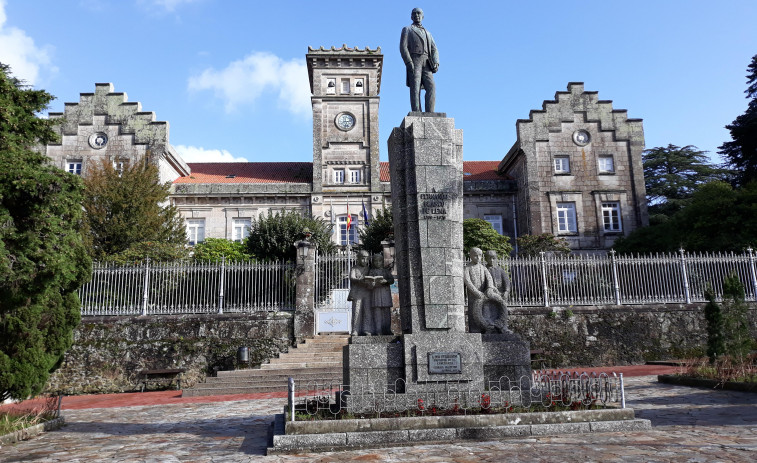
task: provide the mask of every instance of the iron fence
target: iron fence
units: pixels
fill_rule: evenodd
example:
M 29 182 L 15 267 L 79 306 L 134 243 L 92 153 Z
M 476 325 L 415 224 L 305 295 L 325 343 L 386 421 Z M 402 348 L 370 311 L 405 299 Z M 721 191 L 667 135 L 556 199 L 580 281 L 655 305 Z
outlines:
M 687 253 L 682 250 L 677 253 L 629 256 L 618 256 L 612 251 L 604 255 L 576 255 L 558 256 L 516 257 L 502 261 L 509 271 L 512 284 L 508 305 L 515 307 L 588 305 L 705 302 L 705 289 L 711 286 L 717 298 L 721 298 L 723 279 L 734 273 L 745 287 L 746 300 L 757 301 L 757 276 L 755 270 L 755 255 L 751 248 L 742 254 L 728 253 Z
M 169 263 L 153 263 L 147 261 L 134 265 L 119 265 L 104 263 L 94 263 L 92 279 L 79 290 L 82 315 L 129 315 L 244 312 L 293 310 L 295 303 L 295 265 L 288 262 L 233 262 L 203 263 L 182 261 Z
M 581 409 L 596 406 L 625 408 L 625 393 L 622 373 L 617 373 L 534 371 L 530 377 L 526 376 L 513 380 L 505 376 L 485 381 L 483 387 L 475 387 L 463 381 L 439 381 L 416 390 L 400 378 L 390 384 L 364 388 L 358 388 L 337 382 L 297 381 L 290 377 L 289 384 L 289 410 L 296 410 L 290 417 L 291 421 L 313 417 L 324 419 L 334 419 L 345 414 L 365 414 L 378 417 L 395 415 L 409 412 L 419 415 L 433 415 L 525 412 L 565 408 Z

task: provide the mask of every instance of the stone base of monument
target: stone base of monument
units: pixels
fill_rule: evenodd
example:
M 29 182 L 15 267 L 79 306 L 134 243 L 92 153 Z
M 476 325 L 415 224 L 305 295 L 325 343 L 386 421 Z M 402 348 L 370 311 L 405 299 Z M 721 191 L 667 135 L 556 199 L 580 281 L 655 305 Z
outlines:
M 496 381 L 503 377 L 514 379 L 525 378 L 524 386 L 529 384 L 531 373 L 529 344 L 513 333 L 501 334 L 491 334 L 448 332 L 441 334 L 427 331 L 399 336 L 352 336 L 349 345 L 344 347 L 343 366 L 343 381 L 351 390 L 362 393 L 369 392 L 415 393 L 442 390 L 453 388 L 460 390 L 486 390 L 489 381 Z
M 651 421 L 635 418 L 634 409 L 605 409 L 599 410 L 535 413 L 515 413 L 492 415 L 446 416 L 430 416 L 403 418 L 389 418 L 285 422 L 285 414 L 276 415 L 269 431 L 268 455 L 370 448 L 383 448 L 391 446 L 412 446 L 420 444 L 447 443 L 455 441 L 500 439 L 599 432 L 625 432 L 651 430 Z

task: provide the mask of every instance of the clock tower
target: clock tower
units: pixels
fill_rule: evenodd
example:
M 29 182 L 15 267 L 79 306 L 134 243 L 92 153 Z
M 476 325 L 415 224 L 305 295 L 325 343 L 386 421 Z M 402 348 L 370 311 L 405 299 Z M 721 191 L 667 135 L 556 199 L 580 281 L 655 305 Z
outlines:
M 380 177 L 378 112 L 383 56 L 380 49 L 366 49 L 350 48 L 345 45 L 341 48 L 315 49 L 309 47 L 306 57 L 310 84 L 313 115 L 313 188 L 311 202 L 314 216 L 328 216 L 330 212 L 329 204 L 324 204 L 324 195 L 328 197 L 337 215 L 345 212 L 346 196 L 350 197 L 351 213 L 358 213 L 361 199 L 370 212 L 373 201 L 372 193 L 379 195 L 377 199 L 382 202 Z

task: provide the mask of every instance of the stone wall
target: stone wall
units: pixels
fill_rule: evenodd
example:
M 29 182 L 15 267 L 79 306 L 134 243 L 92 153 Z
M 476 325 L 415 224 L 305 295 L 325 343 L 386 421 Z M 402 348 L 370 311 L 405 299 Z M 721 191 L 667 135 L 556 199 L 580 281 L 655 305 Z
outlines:
M 66 355 L 63 365 L 51 377 L 47 388 L 73 394 L 134 391 L 137 385 L 137 374 L 141 369 L 187 368 L 185 386 L 190 386 L 219 370 L 234 369 L 237 347 L 250 346 L 250 367 L 254 367 L 288 349 L 292 342 L 292 314 L 280 313 L 243 314 L 129 317 L 85 317 L 75 333 L 75 343 Z M 511 308 L 510 327 L 530 342 L 532 350 L 542 350 L 548 367 L 638 364 L 651 360 L 682 358 L 704 354 L 706 339 L 706 326 L 702 304 L 680 305 L 533 308 Z M 757 339 L 757 304 L 752 303 L 749 313 L 752 335 Z M 393 310 L 393 331 L 399 332 L 399 314 Z
M 706 350 L 706 322 L 704 318 L 704 304 L 661 304 L 641 306 L 596 306 L 510 309 L 510 328 L 531 342 L 531 350 L 542 350 L 548 367 L 638 364 L 653 360 L 678 359 L 704 355 Z M 757 340 L 757 304 L 752 303 L 749 311 L 750 331 Z
M 250 347 L 250 367 L 254 367 L 288 349 L 292 341 L 292 313 L 276 313 L 127 317 L 84 317 L 74 334 L 74 345 L 67 353 L 61 367 L 51 377 L 47 387 L 52 391 L 60 390 L 67 394 L 125 392 L 135 390 L 138 382 L 137 374 L 144 369 L 186 368 L 184 387 L 193 385 L 215 371 L 235 369 L 237 349 L 242 346 Z

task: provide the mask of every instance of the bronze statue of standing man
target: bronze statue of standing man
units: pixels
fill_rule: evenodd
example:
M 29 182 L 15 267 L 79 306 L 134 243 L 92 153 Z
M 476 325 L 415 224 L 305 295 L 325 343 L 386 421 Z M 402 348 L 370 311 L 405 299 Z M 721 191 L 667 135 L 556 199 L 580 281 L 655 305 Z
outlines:
M 400 52 L 406 67 L 406 84 L 410 89 L 411 112 L 421 112 L 420 98 L 421 90 L 425 89 L 425 112 L 434 112 L 435 98 L 435 88 L 433 73 L 437 72 L 439 65 L 438 52 L 434 41 L 430 33 L 422 26 L 423 12 L 420 8 L 414 8 L 411 13 L 412 25 L 404 27 L 402 31 L 400 45 Z

